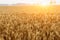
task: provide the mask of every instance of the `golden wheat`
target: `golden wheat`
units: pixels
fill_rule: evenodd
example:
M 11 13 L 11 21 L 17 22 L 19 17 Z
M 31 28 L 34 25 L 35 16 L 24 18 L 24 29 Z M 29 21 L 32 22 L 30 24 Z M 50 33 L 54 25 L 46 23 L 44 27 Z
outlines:
M 25 13 L 11 12 L 0 12 L 0 40 L 60 40 L 60 14 L 58 13 L 59 14 L 50 13 L 52 14 L 45 13 L 47 14 L 42 13 L 36 14 L 31 13 L 33 14 Z

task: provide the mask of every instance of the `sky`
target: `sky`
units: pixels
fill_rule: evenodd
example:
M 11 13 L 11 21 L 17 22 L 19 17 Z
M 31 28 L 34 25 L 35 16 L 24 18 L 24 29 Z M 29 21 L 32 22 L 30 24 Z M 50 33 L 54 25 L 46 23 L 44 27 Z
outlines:
M 0 0 L 0 4 L 11 4 L 22 3 L 27 3 L 32 4 L 41 3 L 41 0 Z M 60 4 L 60 0 L 56 0 L 56 4 Z M 48 1 L 44 0 L 42 1 L 50 2 L 50 0 L 46 0 Z

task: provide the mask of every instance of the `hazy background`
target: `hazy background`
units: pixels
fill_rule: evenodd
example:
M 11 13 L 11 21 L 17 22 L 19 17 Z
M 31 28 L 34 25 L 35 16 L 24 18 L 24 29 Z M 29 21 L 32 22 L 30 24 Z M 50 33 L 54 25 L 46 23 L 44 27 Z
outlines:
M 2 6 L 2 7 L 0 7 L 1 10 L 0 10 L 0 12 L 3 12 L 3 9 L 5 12 L 8 12 L 9 11 L 9 12 L 17 12 L 20 13 L 21 12 L 22 13 L 23 12 L 23 13 L 60 13 L 60 0 L 53 0 L 53 1 L 56 1 L 56 3 L 55 4 L 59 4 L 59 5 L 51 5 L 51 6 L 38 6 L 38 5 L 37 6 L 36 5 L 33 5 L 33 6 L 29 5 L 29 4 L 40 4 L 41 2 L 47 2 L 50 3 L 51 0 L 0 0 L 0 6 Z M 12 4 L 14 6 L 8 7 L 8 5 L 10 6 L 9 4 Z M 13 4 L 17 4 L 17 6 Z M 19 5 L 23 5 L 23 6 L 19 6 Z M 8 5 L 5 5 L 5 4 L 8 4 Z M 28 4 L 28 5 L 25 5 L 25 4 Z M 5 6 L 6 6 L 6 7 Z
M 29 4 L 27 3 L 32 4 L 41 4 L 39 3 L 43 1 L 50 2 L 50 0 L 0 0 L 0 4 L 14 4 L 21 3 L 25 3 Z M 60 4 L 60 0 L 56 0 L 56 4 Z

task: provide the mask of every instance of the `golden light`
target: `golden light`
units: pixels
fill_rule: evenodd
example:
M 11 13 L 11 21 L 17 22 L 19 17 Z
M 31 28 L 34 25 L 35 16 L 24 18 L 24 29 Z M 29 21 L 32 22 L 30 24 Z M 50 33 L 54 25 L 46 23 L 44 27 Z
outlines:
M 50 4 L 50 0 L 41 0 L 40 3 L 40 5 L 45 6 L 51 5 Z

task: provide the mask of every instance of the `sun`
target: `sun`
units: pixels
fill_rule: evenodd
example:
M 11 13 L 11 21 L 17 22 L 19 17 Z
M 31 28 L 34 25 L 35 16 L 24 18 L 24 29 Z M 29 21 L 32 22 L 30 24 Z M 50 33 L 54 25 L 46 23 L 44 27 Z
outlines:
M 40 5 L 45 6 L 46 6 L 50 5 L 50 1 L 48 0 L 41 0 L 40 3 Z

